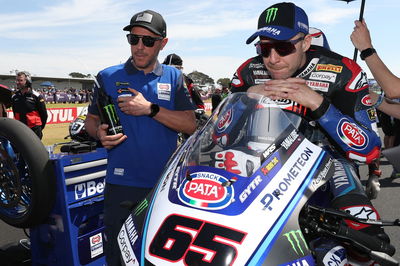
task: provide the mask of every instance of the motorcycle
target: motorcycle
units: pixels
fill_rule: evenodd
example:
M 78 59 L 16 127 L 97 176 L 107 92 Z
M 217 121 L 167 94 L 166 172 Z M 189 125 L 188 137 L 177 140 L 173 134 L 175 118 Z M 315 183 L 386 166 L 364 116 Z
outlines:
M 204 109 L 200 108 L 199 108 L 194 111 L 195 112 L 196 124 L 196 128 L 197 130 L 202 128 L 206 123 L 209 118 Z M 189 135 L 185 134 L 180 132 L 179 134 L 178 132 L 178 144 L 181 144 L 186 141 L 189 137 Z
M 122 260 L 125 265 L 164 265 L 168 264 L 189 265 L 316 265 L 309 243 L 312 239 L 322 236 L 332 238 L 384 265 L 399 265 L 391 256 L 395 253 L 395 248 L 386 242 L 346 226 L 345 219 L 367 224 L 400 226 L 400 221 L 365 220 L 357 218 L 345 212 L 314 203 L 323 201 L 320 190 L 334 174 L 334 159 L 327 151 L 307 140 L 304 130 L 310 123 L 296 114 L 285 111 L 270 99 L 256 94 L 234 93 L 224 100 L 203 127 L 182 144 L 170 159 L 158 183 L 150 194 L 132 210 L 119 232 L 118 239 Z

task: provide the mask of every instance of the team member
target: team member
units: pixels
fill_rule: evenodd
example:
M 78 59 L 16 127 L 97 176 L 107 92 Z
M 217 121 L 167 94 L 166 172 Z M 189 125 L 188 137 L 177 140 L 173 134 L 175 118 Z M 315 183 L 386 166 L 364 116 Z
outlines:
M 12 96 L 12 109 L 14 114 L 14 118 L 20 121 L 25 124 L 34 131 L 37 136 L 42 139 L 43 135 L 42 131 L 46 124 L 48 115 L 46 107 L 45 100 L 41 94 L 32 89 L 32 82 L 30 74 L 26 72 L 18 72 L 16 75 L 16 83 L 18 91 Z
M 326 147 L 336 159 L 335 166 L 335 175 L 330 181 L 328 186 L 332 198 L 331 203 L 333 207 L 348 211 L 355 216 L 357 212 L 355 206 L 360 206 L 371 211 L 369 217 L 379 217 L 377 213 L 366 196 L 357 176 L 356 165 L 349 160 L 355 160 L 367 163 L 371 163 L 379 157 L 381 144 L 376 129 L 375 110 L 369 101 L 367 77 L 360 67 L 350 59 L 339 55 L 321 47 L 311 45 L 312 37 L 309 33 L 308 18 L 304 10 L 292 3 L 278 3 L 264 10 L 259 18 L 257 31 L 245 42 L 249 44 L 259 37 L 256 48 L 259 55 L 249 59 L 239 67 L 232 80 L 231 89 L 232 93 L 243 91 L 254 92 L 265 95 L 274 100 L 284 100 L 279 102 L 281 107 L 304 116 L 308 119 L 314 121 L 315 127 L 310 128 L 311 134 L 310 139 L 315 143 Z M 344 248 L 330 239 L 317 239 L 314 244 L 318 265 L 329 265 L 331 258 L 340 259 L 341 263 L 346 263 L 347 259 Z M 383 228 L 376 226 L 360 227 L 349 225 L 374 235 L 383 234 Z M 368 258 L 357 258 L 360 260 Z
M 157 59 L 159 52 L 164 48 L 168 41 L 166 33 L 166 23 L 160 14 L 151 10 L 147 10 L 136 14 L 131 18 L 130 24 L 122 29 L 129 32 L 127 36 L 131 51 L 131 57 L 123 64 L 110 67 L 100 71 L 97 77 L 99 84 L 113 100 L 125 134 L 107 135 L 106 130 L 109 125 L 101 124 L 96 100 L 98 96 L 98 88 L 95 88 L 93 101 L 89 106 L 88 113 L 85 124 L 89 134 L 101 141 L 102 145 L 108 149 L 108 160 L 104 198 L 104 217 L 106 242 L 104 249 L 108 266 L 119 265 L 120 254 L 117 242 L 117 235 L 124 221 L 129 214 L 129 210 L 122 208 L 119 204 L 124 201 L 138 202 L 150 191 L 155 184 L 168 159 L 176 148 L 178 131 L 191 135 L 196 129 L 194 107 L 184 83 L 182 72 L 173 67 L 160 64 Z
M 192 79 L 188 76 L 184 74 L 184 77 L 186 85 L 188 89 L 193 102 L 195 104 L 198 109 L 205 109 L 205 107 L 204 103 L 201 98 L 201 96 Z M 163 63 L 164 64 L 173 66 L 182 71 L 183 69 L 183 62 L 181 58 L 181 57 L 176 54 L 172 53 L 174 54 L 169 54 L 165 59 Z

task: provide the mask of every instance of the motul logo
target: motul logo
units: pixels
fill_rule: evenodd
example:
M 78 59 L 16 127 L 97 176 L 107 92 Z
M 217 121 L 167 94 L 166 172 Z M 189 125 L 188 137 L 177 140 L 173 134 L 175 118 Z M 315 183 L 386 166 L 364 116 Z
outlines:
M 200 179 L 196 179 L 186 184 L 185 190 L 185 194 L 189 197 L 195 199 L 199 199 L 205 201 L 218 201 L 223 198 L 225 197 L 225 190 L 221 185 L 220 183 L 213 180 Z

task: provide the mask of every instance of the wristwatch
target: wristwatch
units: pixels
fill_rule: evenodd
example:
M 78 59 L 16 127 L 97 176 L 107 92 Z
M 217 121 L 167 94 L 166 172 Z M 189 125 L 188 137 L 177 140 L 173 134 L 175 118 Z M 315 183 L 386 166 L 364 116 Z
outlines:
M 160 109 L 159 106 L 159 105 L 152 103 L 150 107 L 151 112 L 148 116 L 152 118 L 153 117 L 158 113 Z
M 360 57 L 363 61 L 364 60 L 368 57 L 377 52 L 376 51 L 374 48 L 368 48 L 366 49 L 362 51 L 361 50 Z

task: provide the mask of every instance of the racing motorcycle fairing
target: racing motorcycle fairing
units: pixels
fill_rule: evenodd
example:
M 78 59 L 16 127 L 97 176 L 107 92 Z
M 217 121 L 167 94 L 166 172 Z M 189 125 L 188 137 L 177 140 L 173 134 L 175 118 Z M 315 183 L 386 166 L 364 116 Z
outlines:
M 228 97 L 217 112 L 210 119 L 203 129 L 188 139 L 171 158 L 152 195 L 135 208 L 122 227 L 118 239 L 123 259 L 126 265 L 163 265 L 169 263 L 176 263 L 180 265 L 293 265 L 314 265 L 311 253 L 300 229 L 298 216 L 303 206 L 315 191 L 333 175 L 333 158 L 322 149 L 308 141 L 295 126 L 300 124 L 298 120 L 293 123 L 283 111 L 269 99 L 255 94 L 237 93 Z

